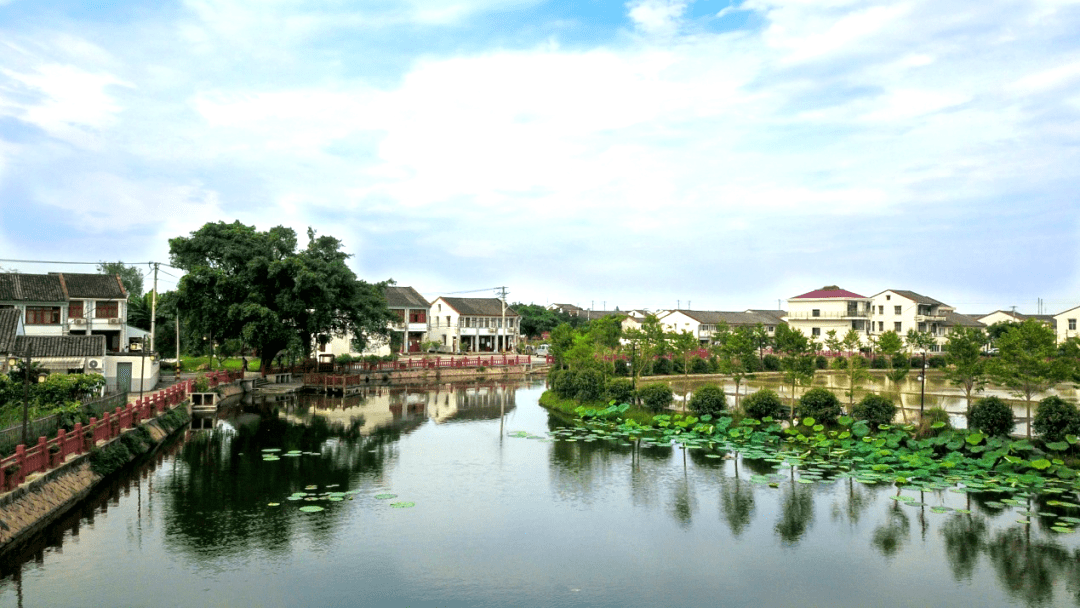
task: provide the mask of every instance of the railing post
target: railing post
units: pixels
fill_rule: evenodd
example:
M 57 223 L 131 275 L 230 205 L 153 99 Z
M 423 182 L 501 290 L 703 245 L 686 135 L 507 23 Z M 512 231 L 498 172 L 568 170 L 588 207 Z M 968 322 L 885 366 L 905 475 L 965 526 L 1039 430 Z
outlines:
M 50 456 L 47 443 L 48 441 L 46 437 L 40 436 L 38 440 L 37 448 L 39 457 L 39 461 L 43 464 L 39 470 L 48 470 L 50 462 L 49 461 Z
M 59 458 L 59 462 L 63 462 L 68 453 L 66 438 L 67 440 L 66 431 L 62 428 L 58 430 L 57 437 Z
M 76 444 L 77 452 L 80 453 L 85 451 L 85 438 L 83 434 L 83 426 L 81 422 L 77 422 L 74 427 L 74 432 L 76 435 Z

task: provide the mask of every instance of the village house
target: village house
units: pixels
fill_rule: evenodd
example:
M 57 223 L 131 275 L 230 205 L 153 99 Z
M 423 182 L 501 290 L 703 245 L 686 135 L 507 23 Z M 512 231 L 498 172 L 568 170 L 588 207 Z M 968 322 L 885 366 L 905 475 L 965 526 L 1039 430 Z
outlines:
M 831 329 L 839 336 L 844 336 L 848 331 L 853 329 L 860 333 L 864 340 L 869 330 L 872 299 L 834 286 L 830 286 L 788 299 L 788 311 L 784 319 L 792 329 L 799 331 L 812 341 L 820 344 Z
M 942 352 L 949 333 L 955 326 L 984 327 L 983 323 L 969 316 L 956 313 L 954 308 L 935 299 L 911 291 L 889 289 L 872 296 L 870 328 L 870 335 L 876 338 L 886 331 L 895 331 L 902 339 L 911 329 L 931 335 L 935 341 L 930 347 L 930 352 Z
M 1078 331 L 1077 321 L 1080 316 L 1080 306 L 1078 306 L 1059 313 L 1053 317 L 1055 322 L 1057 341 L 1059 344 L 1070 338 L 1076 338 L 1080 337 L 1080 331 Z
M 769 337 L 774 336 L 776 328 L 782 321 L 784 311 L 759 311 L 749 310 L 741 312 L 673 310 L 659 319 L 665 331 L 677 332 L 688 331 L 704 345 L 710 344 L 719 327 L 725 325 L 732 330 L 741 327 L 754 328 L 761 324 Z
M 498 298 L 459 298 L 442 296 L 435 299 L 429 308 L 430 330 L 431 339 L 439 343 L 440 352 L 500 352 L 513 351 L 518 343 L 520 330 L 519 315 Z
M 390 337 L 369 336 L 363 349 L 357 350 L 353 334 L 325 337 L 317 342 L 318 356 L 330 358 L 345 354 L 354 355 L 380 355 L 418 353 L 422 351 L 422 343 L 427 340 L 429 328 L 428 317 L 430 303 L 412 287 L 387 286 L 383 292 L 388 307 L 396 319 L 389 325 Z

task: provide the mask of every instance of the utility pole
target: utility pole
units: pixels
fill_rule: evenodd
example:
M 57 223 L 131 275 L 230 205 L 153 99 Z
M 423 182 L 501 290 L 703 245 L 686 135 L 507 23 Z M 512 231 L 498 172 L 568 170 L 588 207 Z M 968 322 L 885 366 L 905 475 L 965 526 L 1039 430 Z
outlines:
M 156 320 L 156 304 L 157 286 L 159 263 L 155 262 L 154 267 L 152 302 L 150 337 L 150 351 L 154 353 L 155 324 Z
M 501 327 L 503 335 L 503 341 L 502 346 L 503 353 L 507 350 L 508 332 L 506 326 L 506 307 L 507 287 L 503 286 L 498 288 L 500 293 L 501 305 Z
M 177 306 L 176 317 L 176 350 L 175 373 L 175 377 L 176 383 L 179 383 L 181 378 L 180 340 L 180 328 L 179 309 Z
M 22 429 L 21 437 L 23 446 L 28 446 L 28 417 L 29 395 L 29 380 L 31 359 L 30 354 L 30 344 L 28 339 L 24 351 L 24 367 L 23 371 L 24 379 L 24 401 L 23 406 Z

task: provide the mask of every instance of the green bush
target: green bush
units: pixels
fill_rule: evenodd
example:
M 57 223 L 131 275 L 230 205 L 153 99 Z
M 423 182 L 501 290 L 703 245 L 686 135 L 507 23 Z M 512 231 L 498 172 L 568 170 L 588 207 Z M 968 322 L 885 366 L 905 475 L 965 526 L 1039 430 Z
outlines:
M 770 389 L 762 389 L 743 398 L 741 402 L 743 410 L 748 417 L 760 420 L 766 417 L 779 418 L 783 409 L 783 405 L 778 394 Z
M 816 368 L 820 370 L 824 370 L 828 368 L 829 364 L 828 358 L 822 355 L 818 355 L 815 360 Z
M 764 371 L 764 365 L 761 359 L 755 356 L 753 357 L 749 357 L 742 361 L 744 369 L 747 373 L 754 373 Z
M 979 399 L 974 403 L 968 416 L 968 427 L 992 436 L 1010 435 L 1015 427 L 1015 421 L 1011 407 L 999 398 L 991 396 Z
M 932 356 L 928 358 L 927 363 L 928 367 L 932 369 L 943 369 L 946 365 L 946 361 L 944 356 Z
M 630 403 L 634 403 L 634 394 L 633 383 L 630 379 L 624 378 L 615 378 L 608 380 L 606 388 L 606 400 L 614 400 L 617 404 Z
M 691 360 L 691 366 L 690 373 L 697 374 L 706 374 L 710 372 L 710 368 L 709 364 L 706 360 L 699 357 L 696 357 Z
M 629 362 L 624 359 L 617 359 L 614 363 L 614 375 L 621 377 L 628 377 L 630 374 L 630 367 Z
M 866 358 L 861 355 L 853 355 L 851 359 L 855 361 L 860 369 L 869 369 L 869 362 Z
M 888 369 L 888 359 L 883 356 L 878 356 L 871 359 L 870 364 L 870 369 Z
M 952 428 L 948 413 L 942 407 L 935 407 L 926 409 L 921 420 L 920 420 L 917 432 L 917 437 L 922 438 L 932 437 L 938 435 L 941 431 Z M 935 429 L 933 425 L 939 422 L 944 423 L 944 426 Z
M 763 366 L 765 371 L 779 371 L 781 368 L 781 360 L 778 356 L 771 354 L 764 356 Z
M 709 384 L 700 387 L 694 390 L 688 405 L 689 409 L 699 416 L 707 414 L 715 416 L 719 414 L 725 410 L 726 406 L 725 394 L 721 388 L 713 384 Z
M 1049 396 L 1040 401 L 1032 425 L 1033 430 L 1038 433 L 1045 442 L 1059 442 L 1064 440 L 1066 435 L 1080 435 L 1080 411 L 1077 407 L 1057 396 Z
M 578 371 L 574 374 L 572 383 L 573 398 L 580 402 L 591 402 L 600 400 L 604 396 L 605 379 L 604 375 L 601 371 L 594 369 L 583 369 Z
M 562 398 L 566 399 L 570 399 L 574 397 L 576 393 L 576 388 L 575 384 L 576 372 L 569 370 L 561 370 L 553 369 L 549 374 L 549 381 L 553 391 Z
M 881 395 L 869 394 L 853 407 L 853 417 L 860 420 L 866 420 L 872 428 L 876 429 L 878 425 L 887 424 L 891 424 L 897 412 L 897 408 L 891 399 Z
M 674 369 L 674 365 L 672 361 L 665 357 L 659 357 L 653 362 L 652 373 L 655 375 L 670 375 Z
M 721 372 L 721 364 L 719 358 L 715 356 L 711 356 L 707 361 L 708 367 L 708 373 L 716 374 Z
M 843 412 L 838 398 L 830 391 L 820 387 L 809 389 L 800 399 L 797 410 L 800 417 L 812 417 L 821 424 L 830 424 L 835 423 L 837 419 Z
M 673 402 L 673 391 L 668 385 L 661 383 L 655 383 L 643 386 L 639 391 L 639 396 L 646 408 L 654 412 L 661 412 L 668 408 Z
M 847 370 L 847 359 L 843 357 L 837 357 L 833 357 L 830 364 L 830 368 L 834 370 Z

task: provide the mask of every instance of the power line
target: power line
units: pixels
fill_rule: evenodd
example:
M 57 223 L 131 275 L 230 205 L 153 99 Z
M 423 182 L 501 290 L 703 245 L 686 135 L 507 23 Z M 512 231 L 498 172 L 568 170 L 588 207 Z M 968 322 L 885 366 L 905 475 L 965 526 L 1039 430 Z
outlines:
M 114 262 L 100 261 L 96 262 L 76 261 L 35 260 L 11 259 L 0 259 L 0 262 L 11 263 L 53 264 L 74 265 L 98 265 Z M 117 263 L 132 267 L 139 266 L 146 264 L 151 266 L 156 263 L 173 269 L 182 270 L 178 268 L 165 263 L 157 262 L 141 262 L 131 263 L 119 261 Z

